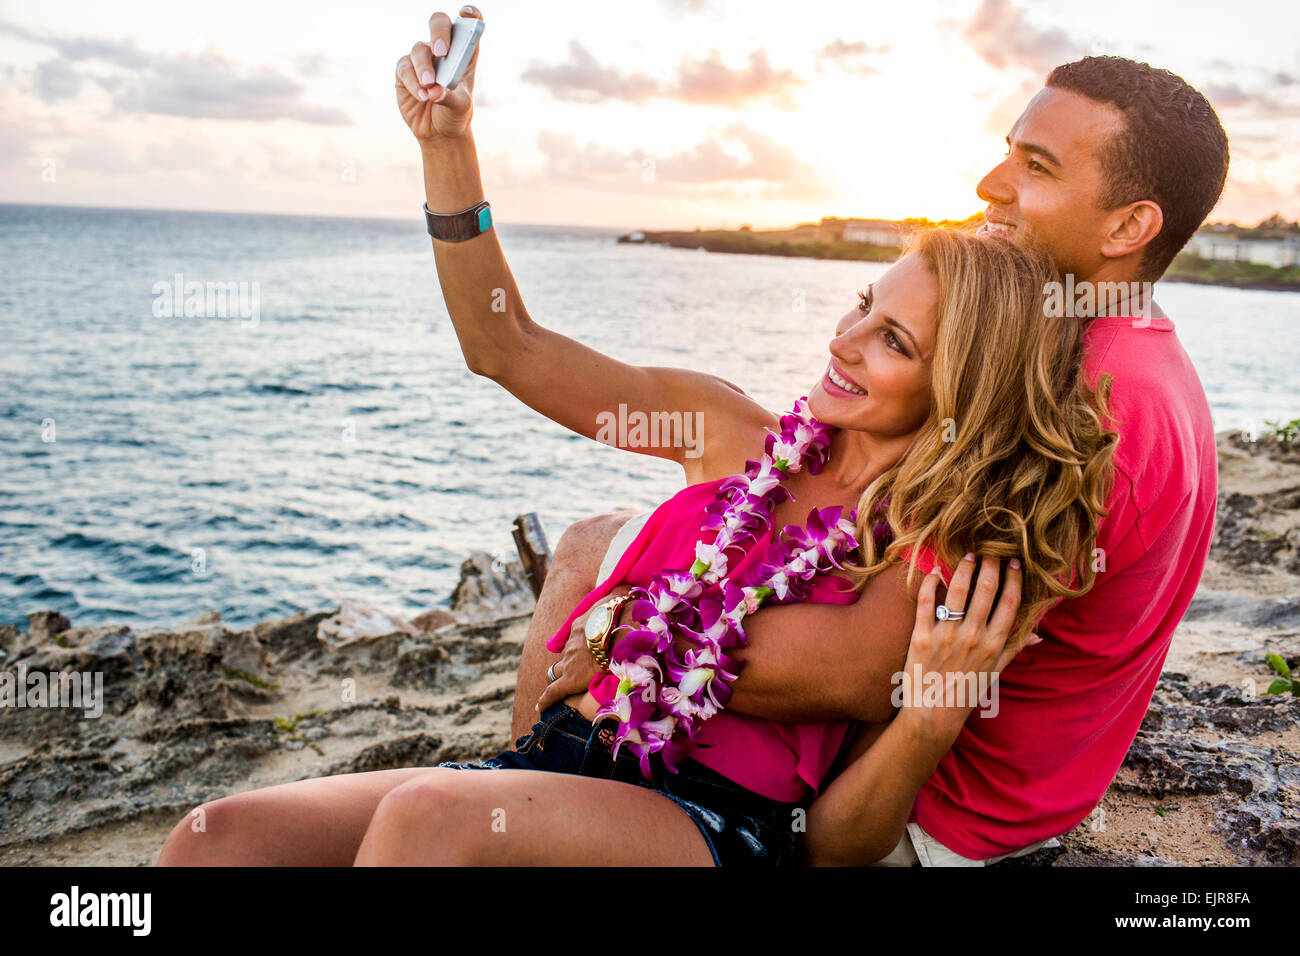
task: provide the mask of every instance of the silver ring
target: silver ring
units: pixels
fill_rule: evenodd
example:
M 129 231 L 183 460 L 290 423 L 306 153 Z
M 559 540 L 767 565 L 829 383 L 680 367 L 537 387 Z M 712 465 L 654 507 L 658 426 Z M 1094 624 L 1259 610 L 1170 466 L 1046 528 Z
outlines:
M 552 683 L 558 679 L 558 675 L 556 675 L 554 670 L 555 664 L 553 663 L 548 669 L 547 673 L 548 681 Z
M 950 620 L 961 620 L 964 616 L 965 611 L 956 611 L 948 608 L 946 605 L 941 604 L 936 607 L 935 614 L 936 619 L 941 621 Z

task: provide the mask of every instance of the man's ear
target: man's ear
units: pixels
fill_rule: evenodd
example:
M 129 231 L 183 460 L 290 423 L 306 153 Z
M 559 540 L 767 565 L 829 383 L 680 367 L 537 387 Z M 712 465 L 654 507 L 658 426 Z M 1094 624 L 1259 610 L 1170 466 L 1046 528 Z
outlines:
M 1159 234 L 1163 226 L 1163 213 L 1156 201 L 1142 200 L 1124 206 L 1113 211 L 1109 218 L 1111 228 L 1104 239 L 1100 252 L 1106 258 L 1120 258 L 1140 251 Z

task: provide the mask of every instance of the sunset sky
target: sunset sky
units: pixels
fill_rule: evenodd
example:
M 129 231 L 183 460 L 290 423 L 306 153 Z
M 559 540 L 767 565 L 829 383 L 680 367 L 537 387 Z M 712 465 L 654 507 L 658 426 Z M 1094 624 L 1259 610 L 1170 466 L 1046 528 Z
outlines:
M 974 186 L 1003 155 L 1008 128 L 1053 66 L 1090 53 L 1115 53 L 1171 69 L 1207 95 L 1228 130 L 1233 156 L 1228 188 L 1212 219 L 1253 223 L 1274 212 L 1300 219 L 1300 6 L 1275 0 L 1148 2 L 1141 0 L 923 0 L 887 4 L 850 0 L 812 5 L 692 0 L 553 4 L 527 0 L 483 0 L 486 29 L 477 73 L 475 129 L 487 192 L 499 221 L 661 228 L 750 224 L 760 228 L 839 216 L 962 218 L 983 208 Z M 417 148 L 394 107 L 395 60 L 426 34 L 428 14 L 450 6 L 371 2 L 355 5 L 228 0 L 216 6 L 161 2 L 101 3 L 0 1 L 0 201 L 392 217 L 416 216 L 422 199 Z

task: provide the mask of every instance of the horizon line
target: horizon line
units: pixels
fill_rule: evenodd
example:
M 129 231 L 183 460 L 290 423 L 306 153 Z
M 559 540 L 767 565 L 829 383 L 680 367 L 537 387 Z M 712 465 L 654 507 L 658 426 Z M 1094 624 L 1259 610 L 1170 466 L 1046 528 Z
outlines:
M 157 207 L 124 205 L 20 201 L 0 198 L 0 205 L 16 206 L 147 212 L 172 212 L 317 219 L 326 218 L 345 220 L 398 223 L 414 220 L 423 222 L 417 217 L 372 215 L 366 216 L 321 213 L 281 212 L 181 207 Z M 943 221 L 959 222 L 983 214 L 983 209 L 963 217 L 946 217 L 942 220 L 924 216 L 917 216 L 894 219 L 860 216 L 824 215 L 820 219 L 868 220 L 902 223 L 909 219 L 922 219 L 934 222 Z M 506 224 L 532 226 L 616 230 L 624 227 L 566 222 L 527 222 L 504 220 Z M 740 231 L 742 224 L 735 226 L 697 226 L 668 229 L 649 229 L 640 226 L 626 227 L 628 231 L 655 232 L 722 230 Z M 1207 217 L 1196 230 L 1213 225 L 1233 225 L 1243 228 L 1255 228 L 1258 224 L 1248 224 L 1233 220 L 1211 220 Z M 821 220 L 791 224 L 783 227 L 768 227 L 751 231 L 785 231 L 805 224 L 818 225 Z M 1281 215 L 1279 210 L 1259 221 Z

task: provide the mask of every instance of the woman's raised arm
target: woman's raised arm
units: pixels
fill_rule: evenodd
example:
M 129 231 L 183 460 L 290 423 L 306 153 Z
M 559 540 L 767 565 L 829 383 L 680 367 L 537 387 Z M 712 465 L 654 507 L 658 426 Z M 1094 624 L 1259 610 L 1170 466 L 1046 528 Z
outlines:
M 690 475 L 699 465 L 710 434 L 721 440 L 748 424 L 760 429 L 772 416 L 734 386 L 714 376 L 684 369 L 637 366 L 622 362 L 534 322 L 526 310 L 493 228 L 460 242 L 432 240 L 443 295 L 469 369 L 494 380 L 530 407 L 581 435 L 647 454 L 680 462 Z M 429 21 L 430 41 L 417 43 L 397 64 L 395 84 L 399 109 L 421 148 L 427 206 L 432 213 L 449 214 L 468 209 L 486 199 L 470 124 L 473 112 L 472 94 L 478 58 L 477 50 L 458 88 L 448 91 L 434 82 L 435 58 L 450 46 L 451 18 L 436 12 Z M 645 415 L 646 428 L 635 429 L 636 413 Z M 474 7 L 461 8 L 462 16 L 482 16 Z M 626 427 L 609 427 L 621 420 Z

